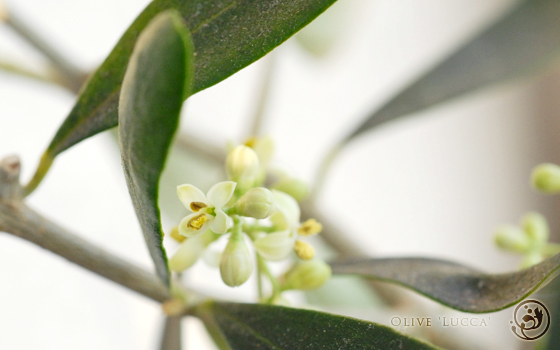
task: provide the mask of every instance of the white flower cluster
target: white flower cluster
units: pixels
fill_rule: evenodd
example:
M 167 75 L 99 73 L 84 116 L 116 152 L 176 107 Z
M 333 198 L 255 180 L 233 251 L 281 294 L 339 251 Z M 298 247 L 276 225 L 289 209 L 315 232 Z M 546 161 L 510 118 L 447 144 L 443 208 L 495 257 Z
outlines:
M 306 195 L 307 190 L 301 181 L 284 176 L 273 185 L 271 190 L 263 187 L 268 175 L 268 169 L 273 147 L 270 138 L 250 139 L 246 144 L 235 147 L 229 154 L 226 161 L 226 170 L 230 180 L 215 184 L 206 194 L 193 185 L 187 184 L 178 186 L 177 191 L 180 200 L 191 213 L 182 220 L 170 235 L 181 243 L 175 255 L 169 260 L 170 270 L 178 272 L 188 269 L 201 257 L 208 246 L 222 235 L 229 235 L 227 245 L 221 255 L 219 264 L 222 280 L 229 286 L 238 286 L 247 281 L 253 271 L 253 256 L 251 251 L 256 252 L 256 258 L 259 269 L 259 278 L 265 275 L 269 278 L 274 290 L 269 302 L 281 301 L 280 292 L 289 289 L 311 289 L 322 285 L 331 275 L 330 267 L 323 261 L 315 257 L 315 249 L 302 238 L 320 233 L 322 225 L 313 219 L 300 223 L 300 208 L 296 199 L 300 200 Z M 267 261 L 277 261 L 286 259 L 294 256 L 297 263 L 278 280 L 269 273 Z M 252 250 L 246 242 L 251 242 Z

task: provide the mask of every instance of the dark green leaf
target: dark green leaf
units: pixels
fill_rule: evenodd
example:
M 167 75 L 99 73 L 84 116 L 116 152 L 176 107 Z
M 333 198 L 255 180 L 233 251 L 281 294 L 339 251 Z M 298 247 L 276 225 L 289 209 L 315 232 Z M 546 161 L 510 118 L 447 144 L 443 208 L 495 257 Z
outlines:
M 519 76 L 544 65 L 559 53 L 560 43 L 560 2 L 548 0 L 532 0 L 524 2 L 469 43 L 464 46 L 432 70 L 417 80 L 375 112 L 348 137 L 347 141 L 383 123 L 399 117 L 419 111 L 493 83 Z
M 193 314 L 201 318 L 212 335 L 219 343 L 221 349 L 244 350 L 248 349 L 279 350 L 307 349 L 336 350 L 381 350 L 404 349 L 414 350 L 419 349 L 437 349 L 436 347 L 401 334 L 388 327 L 370 322 L 314 311 L 277 306 L 253 304 L 219 303 L 208 303 L 194 309 Z
M 165 284 L 169 285 L 169 274 L 166 254 L 162 244 L 163 233 L 161 228 L 160 213 L 158 205 L 158 187 L 160 178 L 171 142 L 177 128 L 183 100 L 190 95 L 194 68 L 193 59 L 193 48 L 190 36 L 178 13 L 171 10 L 158 15 L 141 34 L 132 54 L 123 83 L 119 106 L 119 138 L 124 172 L 129 190 L 145 239 L 159 275 Z
M 225 79 L 268 53 L 310 22 L 337 0 L 198 0 L 155 0 L 142 12 L 121 38 L 109 56 L 88 81 L 71 112 L 60 128 L 46 151 L 36 174 L 26 188 L 26 194 L 32 192 L 42 179 L 56 155 L 87 138 L 117 125 L 117 106 L 121 85 L 127 64 L 138 35 L 153 17 L 165 9 L 176 9 L 181 14 L 191 33 L 195 49 L 195 74 L 193 93 L 203 90 Z
M 471 268 L 451 262 L 433 259 L 421 258 L 358 259 L 330 263 L 333 274 L 356 274 L 384 281 L 395 283 L 416 291 L 436 301 L 455 309 L 467 312 L 478 313 L 494 312 L 516 304 L 534 292 L 553 277 L 560 266 L 560 253 L 532 267 L 516 272 L 500 274 L 487 274 Z

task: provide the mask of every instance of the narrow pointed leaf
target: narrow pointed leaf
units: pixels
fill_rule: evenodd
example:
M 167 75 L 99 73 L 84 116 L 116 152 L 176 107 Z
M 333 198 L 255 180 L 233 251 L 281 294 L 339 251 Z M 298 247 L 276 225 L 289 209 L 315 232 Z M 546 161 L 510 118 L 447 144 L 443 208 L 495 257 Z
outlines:
M 160 213 L 158 205 L 158 187 L 160 178 L 171 142 L 177 128 L 183 99 L 190 95 L 193 75 L 193 48 L 190 36 L 178 13 L 174 11 L 167 11 L 157 16 L 142 33 L 135 47 L 124 79 L 119 107 L 119 137 L 124 173 L 132 200 L 151 256 L 154 261 L 158 275 L 166 285 L 170 284 L 166 253 L 162 244 L 163 233 L 161 228 Z
M 80 141 L 117 125 L 117 106 L 121 85 L 129 58 L 139 34 L 154 16 L 167 9 L 175 9 L 180 13 L 191 33 L 195 48 L 196 66 L 193 88 L 193 93 L 203 90 L 223 80 L 262 57 L 306 25 L 337 0 L 191 0 L 153 0 L 138 17 L 121 38 L 111 53 L 99 68 L 91 77 L 80 94 L 75 105 L 51 142 L 34 177 L 26 188 L 27 195 L 37 187 L 57 155 Z
M 412 84 L 368 117 L 346 140 L 347 141 L 387 121 L 422 110 L 488 85 L 519 76 L 545 66 L 553 58 L 557 57 L 560 52 L 560 2 L 547 0 L 526 0 L 444 61 Z
M 560 264 L 560 254 L 543 261 L 539 264 L 520 271 L 500 274 L 487 274 L 465 266 L 448 261 L 423 258 L 358 259 L 330 263 L 333 274 L 353 274 L 398 284 L 416 291 L 438 302 L 458 310 L 474 313 L 484 313 L 497 311 L 515 305 L 534 292 L 555 277 Z
M 278 350 L 307 349 L 312 350 L 352 350 L 356 349 L 371 350 L 390 350 L 397 349 L 420 350 L 437 349 L 436 347 L 401 334 L 391 328 L 370 322 L 321 312 L 277 306 L 253 304 L 219 303 L 210 303 L 198 307 L 193 310 L 194 315 L 200 317 L 214 337 L 221 339 L 220 349 L 243 350 L 249 349 Z

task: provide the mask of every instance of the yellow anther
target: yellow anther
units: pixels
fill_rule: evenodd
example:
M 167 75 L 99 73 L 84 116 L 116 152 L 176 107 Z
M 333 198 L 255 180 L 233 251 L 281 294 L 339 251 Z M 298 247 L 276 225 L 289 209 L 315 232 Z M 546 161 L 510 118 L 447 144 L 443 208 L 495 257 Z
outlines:
M 250 137 L 245 141 L 244 145 L 251 148 L 255 148 L 254 147 L 257 141 L 257 138 L 255 137 Z
M 294 251 L 299 258 L 303 260 L 309 260 L 313 258 L 315 254 L 315 249 L 309 244 L 305 242 L 298 240 L 295 243 L 294 247 Z
M 170 236 L 174 239 L 179 242 L 183 242 L 186 238 L 186 237 L 181 235 L 179 232 L 177 225 L 176 227 L 173 227 L 170 233 Z
M 207 218 L 206 214 L 201 214 L 197 216 L 192 218 L 188 223 L 187 226 L 190 228 L 195 230 L 199 230 L 204 224 L 207 220 Z
M 322 230 L 322 225 L 314 219 L 309 219 L 303 223 L 298 229 L 298 234 L 302 236 L 306 236 L 315 235 L 321 232 Z
M 198 212 L 200 209 L 208 207 L 207 206 L 205 203 L 201 202 L 191 202 L 190 205 L 191 210 L 194 212 Z

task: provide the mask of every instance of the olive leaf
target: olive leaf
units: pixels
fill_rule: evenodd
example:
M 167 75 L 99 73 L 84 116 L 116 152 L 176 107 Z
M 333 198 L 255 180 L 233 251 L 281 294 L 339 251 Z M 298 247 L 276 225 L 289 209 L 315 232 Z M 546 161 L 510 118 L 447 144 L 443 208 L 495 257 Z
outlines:
M 162 244 L 163 235 L 158 204 L 158 193 L 159 181 L 171 142 L 177 128 L 183 100 L 191 94 L 194 73 L 193 46 L 190 35 L 179 14 L 172 9 L 155 17 L 141 34 L 135 47 L 124 78 L 119 105 L 119 138 L 123 167 L 129 191 L 151 256 L 154 261 L 158 275 L 165 284 L 169 286 L 169 273 L 166 253 Z
M 545 66 L 560 53 L 560 20 L 560 2 L 545 0 L 525 1 L 430 71 L 421 77 L 373 113 L 346 138 L 345 142 L 387 121 L 425 109 L 491 84 L 519 76 Z
M 330 263 L 333 274 L 353 274 L 398 284 L 418 292 L 440 303 L 461 311 L 475 313 L 484 313 L 497 311 L 515 305 L 534 292 L 552 279 L 560 266 L 560 253 L 534 266 L 520 271 L 500 274 L 487 274 L 459 264 L 442 260 L 423 258 L 358 259 L 335 262 Z
M 139 34 L 153 17 L 167 9 L 175 9 L 180 13 L 191 33 L 195 49 L 195 75 L 193 85 L 193 93 L 203 90 L 223 80 L 260 58 L 293 35 L 329 7 L 335 0 L 192 0 L 155 0 L 150 3 L 123 35 L 109 56 L 90 78 L 80 94 L 76 103 L 45 152 L 34 176 L 25 189 L 26 194 L 31 193 L 39 184 L 58 154 L 87 138 L 117 125 L 117 107 L 121 85 L 129 58 Z
M 221 349 L 234 350 L 259 349 L 266 350 L 293 349 L 349 350 L 360 349 L 382 350 L 403 349 L 417 350 L 424 349 L 439 349 L 434 346 L 401 334 L 386 326 L 356 319 L 320 312 L 279 306 L 252 304 L 222 303 L 211 302 L 196 307 L 192 310 L 192 314 L 202 319 L 210 334 Z

